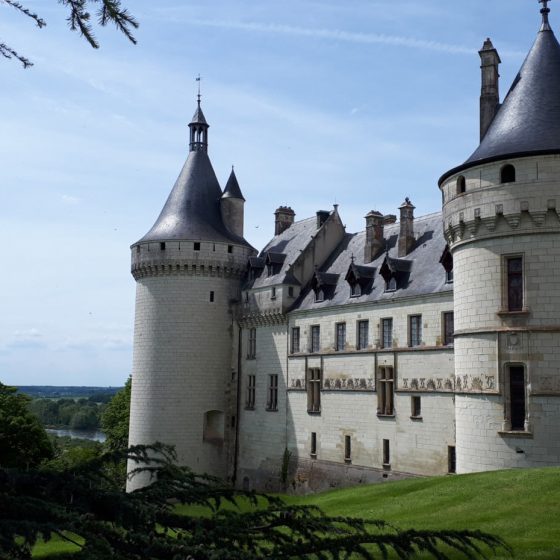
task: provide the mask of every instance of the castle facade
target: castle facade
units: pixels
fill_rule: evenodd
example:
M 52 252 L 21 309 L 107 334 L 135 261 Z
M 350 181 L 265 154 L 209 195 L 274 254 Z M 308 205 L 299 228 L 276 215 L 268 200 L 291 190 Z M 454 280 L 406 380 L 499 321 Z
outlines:
M 155 225 L 132 249 L 132 272 L 137 284 L 130 445 L 160 441 L 175 445 L 180 463 L 229 480 L 242 488 L 312 490 L 406 476 L 472 472 L 505 468 L 560 465 L 560 46 L 548 22 L 549 9 L 544 1 L 541 31 L 502 104 L 499 95 L 499 54 L 488 39 L 480 52 L 482 75 L 479 147 L 464 163 L 441 176 L 442 212 L 416 218 L 414 205 L 407 197 L 393 216 L 370 210 L 360 233 L 347 233 L 336 206 L 296 222 L 293 209 L 280 206 L 275 213 L 275 236 L 259 254 L 243 237 L 244 199 L 234 171 L 222 191 L 208 157 L 208 125 L 199 103 L 190 126 L 190 152 L 184 167 Z M 133 490 L 148 481 L 136 475 L 128 485 Z

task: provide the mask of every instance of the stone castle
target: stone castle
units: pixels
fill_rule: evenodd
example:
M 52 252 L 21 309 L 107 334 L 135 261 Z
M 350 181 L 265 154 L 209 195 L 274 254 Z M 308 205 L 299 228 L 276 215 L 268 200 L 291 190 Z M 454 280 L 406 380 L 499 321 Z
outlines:
M 208 156 L 208 127 L 199 102 L 190 127 L 190 153 L 156 224 L 132 248 L 132 272 L 137 284 L 130 445 L 160 441 L 176 445 L 179 463 L 227 479 L 241 488 L 310 490 L 412 475 L 429 475 L 560 464 L 560 46 L 549 24 L 547 1 L 542 1 L 542 26 L 522 68 L 501 104 L 499 93 L 499 55 L 488 38 L 481 49 L 480 147 L 461 165 L 445 173 L 439 181 L 443 212 L 416 218 L 412 202 L 407 197 L 394 216 L 372 211 L 365 216 L 365 231 L 347 233 L 336 207 L 297 222 L 292 208 L 280 206 L 275 213 L 275 236 L 258 254 L 243 237 L 244 199 L 234 171 L 222 191 Z M 147 482 L 138 475 L 128 484 L 131 490 Z

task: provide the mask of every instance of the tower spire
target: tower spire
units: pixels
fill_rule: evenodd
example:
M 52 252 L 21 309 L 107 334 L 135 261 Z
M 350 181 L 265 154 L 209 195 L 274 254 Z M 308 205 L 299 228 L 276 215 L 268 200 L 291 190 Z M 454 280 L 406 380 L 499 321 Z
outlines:
M 209 126 L 205 118 L 201 108 L 201 97 L 200 86 L 201 78 L 199 73 L 196 79 L 198 83 L 197 106 L 195 113 L 189 125 L 190 131 L 190 151 L 202 151 L 207 152 L 208 144 L 208 130 Z
M 541 31 L 550 31 L 551 29 L 549 22 L 549 18 L 550 8 L 548 8 L 548 2 L 551 0 L 539 0 L 539 3 L 543 4 L 543 8 L 539 11 L 542 15 L 542 20 Z

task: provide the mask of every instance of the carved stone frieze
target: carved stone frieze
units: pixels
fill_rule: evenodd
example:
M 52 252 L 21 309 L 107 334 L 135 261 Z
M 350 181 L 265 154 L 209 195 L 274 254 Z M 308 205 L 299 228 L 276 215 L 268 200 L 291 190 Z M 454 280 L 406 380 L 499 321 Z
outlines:
M 438 392 L 454 392 L 454 383 L 452 377 L 447 377 L 413 378 L 407 377 L 401 379 L 398 389 L 404 391 Z

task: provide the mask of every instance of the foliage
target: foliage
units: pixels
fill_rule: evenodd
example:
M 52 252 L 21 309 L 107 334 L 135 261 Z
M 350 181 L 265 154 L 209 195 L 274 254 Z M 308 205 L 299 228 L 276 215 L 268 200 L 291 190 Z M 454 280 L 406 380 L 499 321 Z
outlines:
M 505 546 L 500 539 L 478 531 L 400 531 L 382 521 L 368 521 L 345 517 L 329 517 L 313 506 L 289 506 L 277 498 L 236 491 L 207 476 L 194 474 L 189 469 L 175 466 L 173 449 L 159 444 L 153 446 L 132 448 L 124 453 L 129 460 L 137 463 L 136 474 L 154 476 L 152 485 L 128 494 L 120 491 L 104 473 L 106 463 L 122 460 L 122 452 L 111 453 L 60 473 L 50 470 L 24 472 L 0 470 L 0 560 L 29 559 L 32 546 L 40 535 L 47 541 L 56 536 L 76 545 L 80 551 L 70 554 L 68 558 L 94 560 L 112 558 L 116 560 L 159 559 L 239 559 L 248 560 L 265 558 L 342 559 L 355 552 L 357 558 L 383 558 L 392 550 L 398 558 L 411 558 L 417 551 L 424 551 L 432 557 L 441 560 L 448 557 L 440 550 L 442 544 L 448 549 L 462 552 L 467 559 L 483 558 L 483 552 Z M 207 507 L 206 515 L 182 514 L 175 507 L 176 503 Z M 253 506 L 247 510 L 220 507 L 226 503 L 236 506 L 240 500 L 248 500 Z
M 139 25 L 133 16 L 129 13 L 127 9 L 122 7 L 120 0 L 57 0 L 70 11 L 67 20 L 71 30 L 79 32 L 93 48 L 100 48 L 94 34 L 90 9 L 96 7 L 94 14 L 99 25 L 104 26 L 112 22 L 134 45 L 137 41 L 132 33 L 133 29 L 137 29 Z M 34 21 L 39 28 L 46 27 L 46 21 L 36 13 L 30 10 L 17 0 L 0 0 Z M 33 65 L 31 61 L 4 43 L 0 40 L 0 54 L 6 58 L 19 60 L 25 69 Z
M 43 460 L 53 457 L 53 448 L 45 431 L 36 417 L 28 411 L 29 396 L 18 393 L 16 388 L 6 386 L 0 383 L 0 467 L 15 467 L 26 468 L 37 465 Z
M 131 390 L 131 377 L 129 377 L 125 384 L 124 388 L 115 395 L 107 405 L 101 417 L 101 427 L 107 438 L 105 442 L 106 448 L 111 451 L 123 450 L 127 448 L 128 442 Z
M 62 399 L 33 399 L 29 405 L 30 410 L 35 413 L 44 426 L 62 427 L 66 427 L 74 429 L 93 430 L 99 428 L 101 415 L 105 405 L 100 405 L 87 398 L 81 398 L 77 400 L 69 398 Z
M 100 456 L 103 451 L 103 446 L 100 442 L 89 440 L 79 439 L 75 439 L 68 437 L 53 437 L 54 458 L 43 464 L 45 468 L 57 470 L 63 472 L 66 470 L 71 469 L 88 462 Z
M 109 401 L 120 388 L 112 387 L 67 386 L 36 386 L 18 386 L 19 391 L 33 398 L 86 398 L 92 402 L 99 403 L 105 403 Z

